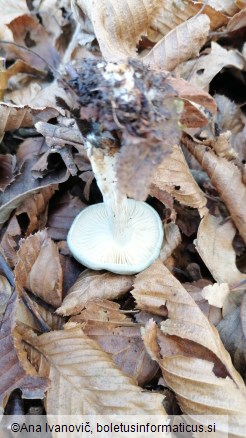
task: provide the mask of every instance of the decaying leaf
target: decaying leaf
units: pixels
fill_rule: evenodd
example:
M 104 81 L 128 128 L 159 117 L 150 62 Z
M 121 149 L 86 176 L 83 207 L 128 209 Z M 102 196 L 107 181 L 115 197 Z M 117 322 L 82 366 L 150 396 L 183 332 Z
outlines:
M 88 337 L 79 326 L 71 322 L 64 331 L 54 331 L 49 334 L 44 334 L 38 337 L 34 334 L 24 329 L 19 328 L 23 340 L 29 350 L 29 356 L 31 361 L 35 359 L 36 366 L 39 370 L 39 374 L 49 378 L 51 382 L 51 386 L 47 393 L 46 404 L 47 414 L 64 415 L 76 414 L 85 415 L 99 414 L 103 415 L 118 414 L 124 415 L 131 414 L 162 415 L 165 422 L 165 411 L 162 405 L 163 397 L 159 394 L 144 392 L 135 384 L 134 380 L 123 374 L 116 366 L 108 354 L 103 351 L 96 342 Z
M 143 58 L 143 62 L 151 68 L 156 69 L 154 68 L 172 71 L 178 64 L 198 55 L 201 47 L 205 44 L 210 27 L 210 21 L 207 15 L 203 14 L 191 18 L 187 21 L 180 24 L 176 27 L 155 45 L 151 51 Z
M 22 241 L 18 253 L 18 261 L 15 269 L 16 285 L 18 294 L 21 296 L 23 288 L 26 288 L 42 299 L 56 308 L 61 304 L 62 296 L 62 272 L 59 259 L 58 249 L 56 245 L 48 236 L 46 231 L 41 231 Z
M 165 158 L 155 171 L 153 176 L 152 183 L 160 189 L 169 193 L 182 204 L 187 205 L 194 208 L 198 208 L 200 215 L 202 216 L 207 212 L 206 205 L 207 201 L 205 196 L 195 181 L 190 171 L 180 147 L 176 145 L 173 150 L 172 154 Z
M 89 301 L 97 299 L 101 300 L 104 299 L 115 299 L 120 297 L 131 289 L 134 277 L 127 275 L 117 275 L 110 272 L 96 271 L 86 269 L 79 277 L 75 284 L 70 289 L 61 306 L 57 311 L 57 313 L 64 316 L 77 314 L 84 308 L 86 303 Z
M 158 368 L 155 362 L 150 359 L 144 347 L 140 331 L 140 325 L 132 322 L 132 320 L 119 310 L 119 305 L 113 302 L 105 300 L 90 301 L 86 304 L 86 308 L 77 316 L 70 318 L 70 321 L 75 321 L 81 323 L 84 331 L 88 336 L 96 341 L 100 345 L 103 350 L 112 355 L 112 358 L 117 366 L 125 373 L 136 380 L 140 386 L 151 380 L 156 375 Z
M 246 241 L 246 188 L 242 181 L 242 176 L 238 167 L 224 158 L 218 157 L 211 151 L 201 144 L 196 144 L 192 141 L 186 138 L 185 143 L 187 148 L 195 157 L 209 176 L 212 183 L 220 195 L 222 200 L 224 201 L 230 213 L 231 217 L 244 241 Z
M 73 0 L 74 7 L 78 9 L 77 17 L 83 22 L 84 13 L 88 16 L 93 24 L 95 34 L 99 43 L 102 54 L 107 61 L 118 62 L 126 61 L 130 57 L 136 57 L 136 46 L 141 36 L 146 33 L 148 27 L 150 22 L 158 13 L 162 5 L 162 0 L 132 0 L 124 3 L 120 0 L 102 0 L 98 1 L 92 0 Z

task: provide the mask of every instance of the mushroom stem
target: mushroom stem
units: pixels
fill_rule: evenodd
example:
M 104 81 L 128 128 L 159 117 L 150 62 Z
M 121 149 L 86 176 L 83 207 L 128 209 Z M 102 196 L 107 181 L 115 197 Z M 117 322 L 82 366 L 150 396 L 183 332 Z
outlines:
M 130 238 L 132 232 L 130 227 L 128 226 L 131 219 L 129 213 L 126 195 L 121 194 L 118 189 L 118 181 L 115 169 L 117 153 L 111 149 L 105 151 L 104 149 L 95 147 L 87 140 L 86 145 L 87 154 L 91 164 L 93 172 L 97 181 L 97 184 L 102 194 L 109 223 L 110 229 L 116 241 L 120 244 L 122 244 Z

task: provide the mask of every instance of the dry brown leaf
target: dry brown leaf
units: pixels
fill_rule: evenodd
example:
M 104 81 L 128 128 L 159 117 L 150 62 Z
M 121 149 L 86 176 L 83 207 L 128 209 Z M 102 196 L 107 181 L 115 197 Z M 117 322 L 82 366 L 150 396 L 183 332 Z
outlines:
M 23 397 L 32 399 L 36 398 L 43 399 L 45 390 L 47 389 L 48 383 L 47 379 L 38 376 L 34 369 L 30 364 L 26 363 L 24 367 L 21 364 L 17 355 L 13 340 L 12 333 L 13 326 L 15 319 L 15 309 L 17 304 L 16 299 L 16 295 L 14 292 L 10 299 L 1 325 L 0 334 L 0 347 L 1 351 L 0 362 L 0 412 L 2 413 L 3 409 L 6 405 L 9 396 L 12 391 L 17 388 L 21 389 Z
M 213 140 L 211 145 L 218 156 L 227 158 L 229 160 L 235 159 L 237 157 L 237 153 L 236 152 L 232 146 L 231 141 L 231 131 L 227 131 L 222 133 L 217 137 Z
M 190 171 L 180 147 L 176 145 L 173 150 L 172 154 L 166 157 L 153 173 L 152 183 L 160 189 L 169 193 L 183 205 L 187 205 L 193 208 L 198 208 L 200 216 L 203 216 L 207 210 L 206 205 L 207 201 L 204 194 L 195 181 Z
M 103 56 L 107 61 L 118 62 L 126 61 L 130 57 L 136 57 L 136 46 L 141 36 L 146 33 L 149 24 L 159 11 L 162 5 L 162 0 L 131 0 L 124 4 L 121 0 L 73 0 L 71 4 L 78 10 L 77 17 L 80 17 L 83 25 L 83 13 L 87 14 L 93 24 L 95 34 L 97 38 Z
M 212 41 L 211 46 L 211 52 L 207 55 L 200 56 L 200 57 L 195 64 L 192 71 L 190 75 L 189 82 L 195 86 L 199 88 L 207 90 L 209 85 L 212 80 L 216 75 L 223 68 L 227 66 L 232 66 L 240 70 L 244 69 L 244 60 L 242 56 L 238 51 L 234 50 L 227 50 L 222 47 L 218 44 Z
M 140 386 L 151 380 L 156 374 L 158 370 L 158 366 L 150 359 L 144 347 L 140 331 L 140 325 L 132 322 L 132 320 L 122 313 L 119 309 L 119 305 L 111 301 L 104 300 L 100 301 L 89 301 L 86 306 L 86 309 L 82 311 L 79 315 L 71 318 L 70 321 L 75 321 L 81 323 L 84 331 L 88 336 L 96 341 L 101 347 L 105 351 L 111 355 L 115 363 L 122 371 L 136 380 Z
M 22 204 L 16 209 L 17 220 L 20 215 L 26 214 L 28 222 L 29 222 L 25 231 L 26 236 L 45 227 L 47 219 L 47 210 L 50 200 L 58 187 L 50 185 L 50 186 L 40 190 L 39 193 L 33 195 L 24 200 Z
M 39 231 L 39 232 L 22 241 L 18 253 L 18 261 L 15 268 L 16 286 L 19 296 L 22 296 L 22 289 L 26 288 L 42 299 L 56 308 L 61 304 L 62 298 L 62 270 L 60 265 L 58 249 L 56 245 L 48 236 L 46 231 Z
M 173 223 L 168 223 L 164 225 L 164 238 L 162 246 L 160 253 L 160 259 L 163 263 L 169 257 L 170 257 L 173 252 L 181 242 L 182 240 L 181 234 L 177 225 Z
M 205 43 L 210 29 L 210 21 L 207 15 L 203 14 L 190 18 L 189 20 L 182 23 L 175 28 L 156 44 L 152 50 L 143 58 L 143 62 L 151 68 L 172 71 L 176 66 L 185 61 L 198 55 L 201 48 Z
M 196 144 L 192 141 L 186 138 L 185 143 L 187 148 L 198 161 L 204 170 L 206 171 L 210 178 L 213 185 L 216 189 L 229 210 L 231 217 L 244 241 L 246 242 L 246 188 L 242 181 L 242 176 L 240 170 L 232 163 L 223 158 L 217 156 L 211 151 L 201 144 Z
M 52 238 L 58 240 L 66 240 L 69 229 L 76 215 L 80 213 L 86 206 L 79 198 L 66 193 L 66 194 L 59 198 L 58 202 L 54 202 L 50 205 L 49 214 L 47 225 L 48 231 L 48 235 Z
M 246 274 L 241 273 L 236 266 L 236 255 L 232 244 L 236 231 L 231 221 L 226 221 L 224 224 L 221 217 L 215 217 L 209 214 L 207 214 L 202 220 L 199 227 L 197 235 L 197 239 L 195 242 L 197 251 L 214 278 L 218 283 L 227 283 L 230 285 L 239 283 L 241 281 L 246 279 Z
M 199 415 L 201 424 L 203 424 L 203 415 L 209 415 L 212 422 L 217 414 L 224 417 L 217 417 L 216 426 L 216 436 L 227 438 L 229 425 L 229 437 L 234 438 L 245 437 L 246 418 L 245 420 L 246 397 L 246 390 L 243 382 L 240 376 L 232 366 L 234 377 L 228 375 L 223 368 L 219 371 L 219 365 L 214 354 L 210 352 L 196 343 L 188 342 L 180 338 L 181 332 L 176 335 L 176 329 L 172 330 L 172 336 L 164 334 L 151 320 L 143 334 L 145 345 L 152 358 L 156 360 L 162 369 L 164 379 L 167 385 L 175 392 L 177 400 L 183 413 L 191 416 L 191 420 L 194 415 Z M 194 328 L 193 324 L 194 320 L 190 318 L 189 331 L 191 334 Z M 228 353 L 224 349 L 224 353 L 229 357 Z M 211 334 L 206 336 L 210 338 Z M 221 341 L 221 349 L 223 350 Z M 202 334 L 200 338 L 202 341 Z
M 113 274 L 112 272 L 96 271 L 85 269 L 75 283 L 70 289 L 61 306 L 57 311 L 58 314 L 66 316 L 70 315 L 74 315 L 80 312 L 85 306 L 86 302 L 96 299 L 105 299 L 112 300 L 120 297 L 130 290 L 132 286 L 134 276 Z
M 144 392 L 135 384 L 134 380 L 123 374 L 116 366 L 108 354 L 103 351 L 96 342 L 89 338 L 83 331 L 80 326 L 70 322 L 63 331 L 54 331 L 48 334 L 44 334 L 38 337 L 32 332 L 19 328 L 23 340 L 29 349 L 29 355 L 31 362 L 35 358 L 35 363 L 39 370 L 39 374 L 48 377 L 51 382 L 51 386 L 47 393 L 46 406 L 47 414 L 64 415 L 78 414 L 83 415 L 101 414 L 108 415 L 113 414 L 128 415 L 132 414 L 137 415 L 143 414 L 150 415 L 162 415 L 165 422 L 165 411 L 162 405 L 163 397 L 159 394 Z
M 246 375 L 246 340 L 245 331 L 242 329 L 245 328 L 245 312 L 246 304 L 245 293 L 241 305 L 237 307 L 227 314 L 219 323 L 217 327 L 218 330 L 223 343 L 225 347 L 231 355 L 235 367 L 245 379 Z

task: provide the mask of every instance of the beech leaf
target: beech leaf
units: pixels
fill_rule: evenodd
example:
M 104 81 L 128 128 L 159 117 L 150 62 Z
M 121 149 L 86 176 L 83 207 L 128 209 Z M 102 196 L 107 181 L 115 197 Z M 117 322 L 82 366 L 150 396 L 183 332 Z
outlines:
M 96 271 L 85 269 L 75 283 L 70 289 L 61 306 L 57 311 L 57 314 L 67 316 L 79 313 L 85 306 L 86 302 L 96 299 L 115 299 L 120 297 L 130 290 L 132 286 L 134 276 L 126 275 L 119 275 L 111 273 L 112 272 Z
M 207 15 L 203 14 L 191 18 L 188 20 L 180 24 L 176 27 L 155 45 L 151 51 L 143 58 L 143 62 L 151 68 L 154 69 L 160 69 L 172 71 L 178 64 L 198 55 L 201 48 L 206 41 L 210 27 L 210 21 Z
M 88 337 L 79 326 L 71 322 L 63 331 L 55 331 L 38 337 L 32 332 L 19 327 L 19 332 L 27 348 L 31 348 L 32 356 L 39 367 L 39 374 L 50 379 L 51 385 L 47 393 L 46 406 L 47 414 L 64 415 L 76 414 L 85 415 L 91 415 L 95 414 L 106 415 L 118 414 L 123 415 L 162 415 L 165 422 L 166 414 L 162 405 L 163 395 L 147 392 L 143 392 L 141 388 L 137 386 L 134 380 L 122 373 L 116 366 L 110 356 L 102 350 L 96 342 Z

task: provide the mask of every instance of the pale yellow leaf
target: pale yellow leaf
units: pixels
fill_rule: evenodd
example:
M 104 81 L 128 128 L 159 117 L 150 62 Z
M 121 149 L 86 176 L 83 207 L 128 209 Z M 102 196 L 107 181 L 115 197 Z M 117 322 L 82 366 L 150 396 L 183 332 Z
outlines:
M 131 289 L 134 277 L 127 275 L 119 275 L 103 271 L 95 271 L 86 269 L 79 277 L 75 284 L 70 289 L 61 306 L 57 311 L 57 313 L 64 316 L 77 314 L 85 307 L 86 302 L 96 299 L 115 299 L 120 297 Z
M 91 19 L 98 42 L 104 59 L 114 62 L 125 61 L 129 57 L 136 57 L 136 47 L 141 35 L 146 34 L 150 22 L 159 11 L 162 5 L 162 0 L 130 0 L 123 2 L 120 0 L 72 0 L 73 7 L 78 10 L 77 17 L 82 17 L 81 20 L 83 24 L 83 13 L 87 15 Z
M 246 279 L 246 274 L 241 273 L 236 266 L 236 255 L 234 250 L 232 244 L 236 231 L 231 221 L 226 221 L 224 224 L 221 217 L 215 217 L 209 214 L 207 214 L 202 220 L 199 226 L 196 243 L 196 248 L 200 256 L 218 284 L 219 283 L 227 283 L 231 285 Z
M 164 158 L 161 164 L 156 169 L 153 176 L 152 183 L 160 189 L 165 191 L 174 196 L 177 201 L 184 205 L 187 205 L 193 208 L 198 208 L 200 216 L 203 216 L 207 210 L 206 205 L 207 201 L 205 196 L 191 174 L 180 146 L 174 146 L 172 154 Z
M 51 385 L 47 393 L 46 406 L 47 414 L 66 415 L 76 414 L 81 415 L 111 415 L 115 414 L 126 415 L 162 415 L 165 422 L 166 414 L 162 405 L 163 395 L 143 391 L 132 379 L 121 372 L 114 363 L 110 356 L 101 349 L 97 343 L 86 335 L 78 324 L 70 323 L 65 330 L 44 334 L 38 337 L 33 332 L 19 326 L 19 332 L 29 351 L 30 362 L 34 361 L 40 375 L 50 378 Z
M 202 14 L 191 18 L 175 28 L 156 44 L 150 52 L 143 58 L 143 62 L 151 68 L 172 71 L 178 64 L 198 55 L 201 48 L 205 43 L 207 38 L 210 27 L 210 21 L 207 15 Z
M 225 301 L 230 292 L 229 284 L 225 283 L 214 283 L 216 284 L 205 286 L 203 289 L 201 293 L 204 298 L 208 300 L 209 304 L 217 307 L 222 308 Z
M 195 64 L 190 75 L 189 81 L 195 86 L 207 90 L 209 85 L 212 80 L 219 72 L 223 68 L 227 66 L 232 66 L 240 70 L 244 69 L 244 60 L 242 55 L 238 51 L 234 50 L 227 50 L 222 47 L 218 44 L 212 41 L 211 46 L 211 51 L 208 55 L 204 55 L 199 58 Z

